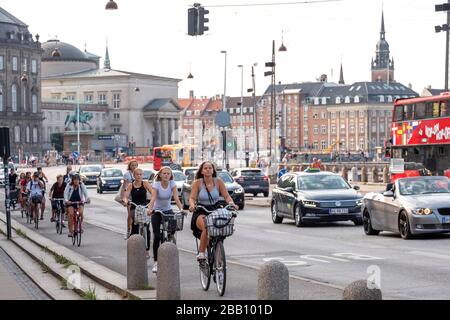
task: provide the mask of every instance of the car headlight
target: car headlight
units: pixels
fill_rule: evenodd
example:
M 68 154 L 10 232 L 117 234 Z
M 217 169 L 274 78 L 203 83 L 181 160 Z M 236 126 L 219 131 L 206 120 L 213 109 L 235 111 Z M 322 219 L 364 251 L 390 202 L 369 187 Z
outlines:
M 304 206 L 307 207 L 314 208 L 319 206 L 319 203 L 314 201 L 304 200 L 302 201 Z
M 417 209 L 413 209 L 412 212 L 413 214 L 418 215 L 429 215 L 433 213 L 433 210 L 429 208 L 419 208 Z
M 123 178 L 120 182 L 122 185 L 124 182 Z
M 243 188 L 239 188 L 234 191 L 236 193 L 243 193 L 244 191 L 244 189 Z
M 101 179 L 102 184 L 106 184 L 106 181 L 102 179 L 102 181 Z
M 358 206 L 362 206 L 363 204 L 363 199 L 359 199 L 357 200 L 356 201 L 356 205 Z

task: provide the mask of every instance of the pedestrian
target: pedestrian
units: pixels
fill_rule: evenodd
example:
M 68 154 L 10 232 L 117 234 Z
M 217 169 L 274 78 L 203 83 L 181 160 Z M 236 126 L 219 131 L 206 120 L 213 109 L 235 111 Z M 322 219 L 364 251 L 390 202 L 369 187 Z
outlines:
M 133 174 L 134 172 L 138 167 L 138 162 L 134 160 L 135 161 L 130 161 L 127 168 L 127 172 L 124 174 L 123 181 L 124 179 L 121 191 L 123 193 L 128 189 L 129 185 L 133 183 L 135 179 Z M 127 233 L 124 240 L 128 239 L 131 234 L 132 223 L 132 219 L 130 207 L 128 205 L 127 212 L 128 212 L 127 219 Z M 120 196 L 121 200 L 123 198 L 123 194 L 121 194 Z
M 310 166 L 310 168 L 320 169 L 320 165 L 317 158 L 315 157 L 314 157 L 312 162 Z

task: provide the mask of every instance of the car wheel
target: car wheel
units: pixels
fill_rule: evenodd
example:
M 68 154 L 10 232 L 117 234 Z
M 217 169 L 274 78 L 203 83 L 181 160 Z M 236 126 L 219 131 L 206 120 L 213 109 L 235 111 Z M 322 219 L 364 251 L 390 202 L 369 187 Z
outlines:
M 271 210 L 272 215 L 272 219 L 273 223 L 278 224 L 282 223 L 283 219 L 283 218 L 278 216 L 277 212 L 276 203 L 275 201 L 272 201 Z
M 381 232 L 378 230 L 373 229 L 371 221 L 370 214 L 368 210 L 365 210 L 363 214 L 363 228 L 366 235 L 377 235 Z
M 244 204 L 241 204 L 238 206 L 239 210 L 243 210 L 245 206 Z
M 404 211 L 403 210 L 400 214 L 399 219 L 399 231 L 402 238 L 406 240 L 409 239 L 410 239 L 413 237 L 411 232 L 410 225 L 407 213 Z
M 363 224 L 363 219 L 359 218 L 357 219 L 352 220 L 356 227 L 357 226 L 362 226 Z
M 294 215 L 295 223 L 296 227 L 303 227 L 305 224 L 302 217 L 302 210 L 300 205 L 298 203 L 295 208 Z
M 258 193 L 253 193 L 253 196 L 256 197 L 257 197 Z
M 269 196 L 269 192 L 264 192 L 264 197 L 268 197 Z

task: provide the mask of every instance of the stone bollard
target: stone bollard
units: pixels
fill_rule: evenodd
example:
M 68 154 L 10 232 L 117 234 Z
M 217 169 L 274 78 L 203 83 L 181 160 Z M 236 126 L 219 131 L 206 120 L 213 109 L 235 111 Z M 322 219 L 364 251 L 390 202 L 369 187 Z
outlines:
M 382 300 L 382 295 L 381 290 L 377 288 L 369 289 L 368 286 L 367 280 L 359 280 L 354 282 L 353 282 L 345 288 L 343 294 L 342 299 L 345 300 Z
M 157 300 L 180 300 L 181 297 L 180 288 L 179 255 L 177 246 L 174 244 L 169 242 L 165 242 L 159 247 L 158 254 L 157 288 Z
M 305 170 L 306 170 L 307 167 L 303 165 L 300 167 L 300 171 L 303 172 Z
M 259 271 L 258 277 L 257 300 L 289 300 L 289 272 L 286 266 L 282 262 L 272 260 L 264 264 Z
M 142 290 L 149 285 L 148 279 L 147 260 L 145 253 L 146 249 L 145 247 L 144 238 L 140 235 L 135 234 L 130 237 L 127 241 L 127 288 L 131 290 Z
M 341 174 L 342 178 L 343 178 L 348 181 L 348 168 L 345 166 L 344 165 L 341 171 Z
M 359 180 L 358 168 L 357 167 L 353 167 L 351 170 L 352 183 L 353 182 L 358 182 Z
M 389 184 L 389 167 L 384 167 L 383 172 L 383 183 L 387 184 L 388 182 Z
M 363 182 L 367 183 L 368 181 L 368 176 L 367 167 L 363 166 L 365 167 L 362 167 L 361 172 L 361 182 Z
M 379 181 L 378 173 L 378 169 L 377 167 L 373 167 L 371 171 L 372 171 L 372 182 L 374 183 L 378 183 Z

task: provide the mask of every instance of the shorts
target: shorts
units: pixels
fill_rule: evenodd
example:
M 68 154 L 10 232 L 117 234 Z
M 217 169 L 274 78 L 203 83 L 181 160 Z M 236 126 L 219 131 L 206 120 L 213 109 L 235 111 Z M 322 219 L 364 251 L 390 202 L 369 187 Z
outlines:
M 31 202 L 34 204 L 40 204 L 42 202 L 43 198 L 41 195 L 33 195 L 31 198 Z
M 56 210 L 57 209 L 56 202 L 57 201 L 51 201 L 52 210 Z M 61 200 L 57 200 L 60 202 L 61 206 L 60 206 L 62 210 L 63 213 L 64 211 L 64 206 L 65 208 L 63 201 Z
M 191 229 L 193 232 L 194 237 L 200 239 L 202 233 L 200 229 L 199 230 L 196 224 L 197 220 L 200 215 L 204 215 L 206 216 L 210 214 L 201 209 L 197 209 L 193 214 L 191 221 Z M 211 211 L 212 210 L 214 210 L 218 208 L 218 204 L 214 204 L 216 205 L 204 205 L 205 208 Z

